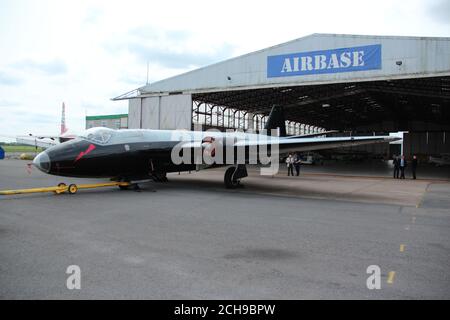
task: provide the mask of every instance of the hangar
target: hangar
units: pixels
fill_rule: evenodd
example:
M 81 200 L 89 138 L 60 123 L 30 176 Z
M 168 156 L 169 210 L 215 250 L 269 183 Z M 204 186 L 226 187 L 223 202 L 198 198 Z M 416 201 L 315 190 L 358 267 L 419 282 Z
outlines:
M 366 36 L 358 35 L 315 34 L 224 61 L 176 76 L 149 84 L 113 99 L 129 99 L 129 128 L 180 129 L 193 129 L 195 125 L 202 125 L 201 129 L 214 128 L 224 129 L 231 128 L 258 131 L 263 127 L 272 105 L 283 105 L 286 121 L 287 134 L 298 134 L 328 130 L 348 131 L 354 134 L 383 133 L 407 131 L 404 137 L 404 153 L 437 154 L 450 152 L 450 38 L 432 37 Z

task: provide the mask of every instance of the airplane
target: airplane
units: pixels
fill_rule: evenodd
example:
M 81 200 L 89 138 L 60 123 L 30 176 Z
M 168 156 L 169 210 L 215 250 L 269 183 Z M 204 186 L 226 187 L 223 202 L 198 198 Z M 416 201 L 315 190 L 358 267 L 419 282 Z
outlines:
M 446 166 L 450 165 L 450 154 L 441 154 L 441 155 L 437 157 L 431 156 L 429 158 L 429 163 L 435 164 L 437 166 Z
M 36 135 L 30 134 L 27 136 L 17 136 L 16 139 L 17 143 L 27 145 L 31 145 L 36 147 L 49 148 L 59 143 L 65 142 L 73 139 L 77 136 L 73 132 L 69 132 L 69 130 L 66 126 L 65 121 L 65 104 L 63 101 L 62 106 L 61 122 L 60 131 L 60 135 L 56 136 Z
M 37 155 L 32 163 L 42 172 L 53 175 L 84 178 L 108 178 L 114 181 L 130 182 L 132 186 L 138 188 L 137 181 L 151 181 L 162 182 L 167 181 L 166 173 L 175 172 L 180 172 L 224 166 L 228 166 L 224 174 L 224 183 L 227 188 L 235 188 L 239 186 L 241 179 L 247 176 L 246 164 L 251 162 L 251 154 L 255 148 L 259 150 L 265 147 L 271 151 L 278 149 L 280 153 L 290 151 L 308 151 L 376 143 L 386 143 L 394 141 L 399 138 L 384 136 L 348 137 L 333 137 L 329 138 L 293 136 L 287 137 L 283 110 L 281 106 L 273 106 L 265 126 L 265 130 L 279 130 L 279 136 L 239 132 L 223 132 L 170 130 L 132 129 L 115 130 L 99 127 L 89 129 L 74 139 L 54 146 Z M 229 154 L 233 151 L 233 156 L 230 162 L 224 163 L 217 162 L 207 163 L 203 159 L 200 164 L 195 162 L 194 158 L 197 151 L 208 152 L 211 157 L 218 153 Z M 173 154 L 176 147 L 179 156 L 187 155 L 188 161 L 175 163 Z M 243 149 L 245 156 L 244 161 L 239 162 L 238 156 L 239 148 Z M 257 157 L 257 163 L 262 164 L 262 157 Z M 226 144 L 216 144 L 220 140 L 225 140 Z M 128 187 L 120 186 L 121 190 Z

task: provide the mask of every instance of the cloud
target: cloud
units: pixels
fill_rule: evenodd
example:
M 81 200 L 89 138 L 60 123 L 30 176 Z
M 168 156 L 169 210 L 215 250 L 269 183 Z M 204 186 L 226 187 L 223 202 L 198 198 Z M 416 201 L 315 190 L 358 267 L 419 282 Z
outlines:
M 211 64 L 231 57 L 235 47 L 227 43 L 223 43 L 215 46 L 210 46 L 206 51 L 202 46 L 200 49 L 192 48 L 192 43 L 198 43 L 198 39 L 195 39 L 193 34 L 184 30 L 159 30 L 155 29 L 151 26 L 142 26 L 137 28 L 133 28 L 117 41 L 117 37 L 112 41 L 105 45 L 105 49 L 111 53 L 121 53 L 126 52 L 134 56 L 140 63 L 145 65 L 148 61 L 151 65 L 157 65 L 161 67 L 172 69 L 184 69 L 203 66 Z
M 228 45 L 224 45 L 219 48 L 213 53 L 197 53 L 184 51 L 176 52 L 161 48 L 153 47 L 148 46 L 142 43 L 132 43 L 127 46 L 130 53 L 134 54 L 140 61 L 144 63 L 148 60 L 150 64 L 156 64 L 168 68 L 182 69 L 186 68 L 203 66 L 211 64 L 230 57 L 232 53 L 232 47 Z
M 87 24 L 95 24 L 103 14 L 103 10 L 102 10 L 98 8 L 90 8 L 86 10 L 88 11 L 87 12 L 84 18 L 83 22 Z
M 128 75 L 122 75 L 118 80 L 126 84 L 128 84 L 134 86 L 141 86 L 145 85 L 145 79 L 141 77 L 136 77 Z
M 27 111 L 29 112 L 18 114 L 15 118 L 22 122 L 40 123 L 38 124 L 42 125 L 51 124 L 55 124 L 55 119 L 53 119 L 47 115 L 31 112 Z
M 24 81 L 20 78 L 5 72 L 0 71 L 0 85 L 16 86 L 22 84 L 23 82 Z
M 22 60 L 17 62 L 12 65 L 13 68 L 33 72 L 37 72 L 48 75 L 61 75 L 67 73 L 67 65 L 62 60 L 57 59 L 46 62 L 37 62 L 33 60 Z
M 133 38 L 139 38 L 136 40 L 143 41 L 151 41 L 158 40 L 164 42 L 169 42 L 173 44 L 187 41 L 191 38 L 192 34 L 185 30 L 163 30 L 155 28 L 152 26 L 147 25 L 145 26 L 140 26 L 132 29 L 127 32 L 127 36 Z
M 428 10 L 429 15 L 433 18 L 437 20 L 442 23 L 449 24 L 450 24 L 450 1 L 448 0 L 439 0 L 432 3 L 430 3 Z
M 15 107 L 21 105 L 18 102 L 4 99 L 0 99 L 0 108 L 5 107 Z

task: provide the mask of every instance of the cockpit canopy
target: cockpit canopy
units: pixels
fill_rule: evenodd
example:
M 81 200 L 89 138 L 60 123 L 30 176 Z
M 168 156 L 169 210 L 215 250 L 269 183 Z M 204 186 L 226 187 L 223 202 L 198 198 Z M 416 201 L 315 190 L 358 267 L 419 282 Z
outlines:
M 82 138 L 97 144 L 107 144 L 108 142 L 115 133 L 115 131 L 111 129 L 103 127 L 94 127 L 96 128 L 91 128 L 87 130 L 82 134 L 79 136 Z

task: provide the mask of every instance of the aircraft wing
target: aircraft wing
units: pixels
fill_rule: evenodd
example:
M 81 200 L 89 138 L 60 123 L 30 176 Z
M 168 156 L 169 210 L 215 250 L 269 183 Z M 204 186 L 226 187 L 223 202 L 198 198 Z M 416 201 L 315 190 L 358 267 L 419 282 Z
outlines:
M 388 136 L 363 136 L 359 137 L 346 137 L 312 138 L 303 138 L 299 137 L 295 138 L 289 137 L 261 137 L 261 139 L 255 140 L 240 140 L 235 143 L 233 147 L 269 146 L 278 145 L 280 153 L 290 151 L 297 151 L 301 152 L 336 148 L 356 146 L 368 144 L 387 143 L 398 140 L 401 138 Z M 198 141 L 184 143 L 181 147 L 182 149 L 195 148 L 202 148 L 202 142 Z
M 288 139 L 303 138 L 315 137 L 322 136 L 326 136 L 327 134 L 336 133 L 340 131 L 334 130 L 329 130 L 331 131 L 327 131 L 319 133 L 313 133 L 300 135 L 288 136 L 284 138 Z
M 16 139 L 17 143 L 45 148 L 48 148 L 55 145 L 59 143 L 58 141 L 53 139 L 49 137 L 43 137 L 23 136 L 17 136 Z
M 319 138 L 285 138 L 281 137 L 277 139 L 265 139 L 245 141 L 245 140 L 238 141 L 234 146 L 241 147 L 247 147 L 261 145 L 274 145 L 279 144 L 279 152 L 294 151 L 310 151 L 343 147 L 348 147 L 368 144 L 387 143 L 398 140 L 400 138 L 387 136 L 364 136 L 360 137 L 341 137 Z

